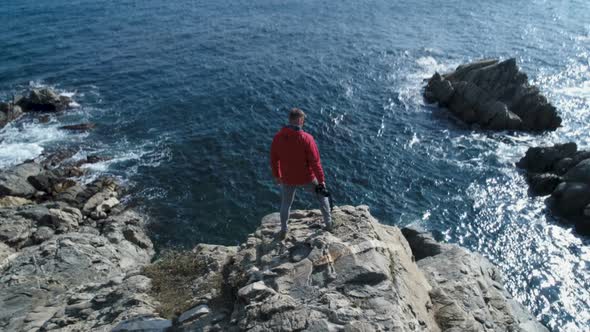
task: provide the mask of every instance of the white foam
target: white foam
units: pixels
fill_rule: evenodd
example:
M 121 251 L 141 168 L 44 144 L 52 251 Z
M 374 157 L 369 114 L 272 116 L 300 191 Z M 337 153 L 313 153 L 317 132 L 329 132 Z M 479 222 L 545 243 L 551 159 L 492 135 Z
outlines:
M 555 90 L 558 93 L 571 97 L 575 97 L 586 98 L 590 99 L 590 81 L 586 81 L 581 83 L 576 86 L 571 86 L 559 88 Z
M 5 168 L 22 162 L 28 159 L 34 158 L 38 156 L 44 151 L 44 147 L 50 144 L 64 139 L 67 133 L 58 129 L 58 123 L 41 124 L 37 123 L 25 123 L 20 125 L 14 122 L 9 124 L 0 131 L 0 168 Z

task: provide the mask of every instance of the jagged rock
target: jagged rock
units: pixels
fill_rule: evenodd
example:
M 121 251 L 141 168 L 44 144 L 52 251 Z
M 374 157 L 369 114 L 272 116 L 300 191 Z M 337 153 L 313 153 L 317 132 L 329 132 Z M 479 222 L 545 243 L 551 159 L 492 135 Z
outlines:
M 533 173 L 529 173 L 528 178 L 528 182 L 530 186 L 531 191 L 534 195 L 543 196 L 551 194 L 559 184 L 562 180 L 560 176 L 553 174 L 547 173 L 541 174 Z
M 75 155 L 79 150 L 72 148 L 61 148 L 53 152 L 48 153 L 44 153 L 39 157 L 43 159 L 39 162 L 46 168 L 49 169 L 57 166 L 61 164 L 61 163 Z
M 144 249 L 151 248 L 152 244 L 148 237 L 147 237 L 143 231 L 139 226 L 131 225 L 127 225 L 123 230 L 123 235 L 125 239 L 134 244 Z
M 30 220 L 37 225 L 52 225 L 51 215 L 48 208 L 43 205 L 28 205 L 20 208 L 16 211 L 16 214 Z
M 83 159 L 78 161 L 75 165 L 79 167 L 85 164 L 92 164 L 100 162 L 105 161 L 112 159 L 112 158 L 104 156 L 94 155 L 90 155 Z
M 0 241 L 14 247 L 18 247 L 28 239 L 31 234 L 31 230 L 32 224 L 31 220 L 18 215 L 11 210 L 0 210 Z
M 543 326 L 536 322 L 530 314 L 526 314 L 516 302 L 508 294 L 502 286 L 502 276 L 498 269 L 481 256 L 470 252 L 455 245 L 445 244 L 441 244 L 433 254 L 419 260 L 417 264 L 424 273 L 433 289 L 429 294 L 432 300 L 435 319 L 442 331 L 482 331 L 486 330 L 503 331 L 548 331 Z M 427 244 L 435 242 L 430 234 L 414 230 L 410 233 L 414 240 L 413 248 L 420 249 L 421 243 Z M 515 314 L 513 308 L 518 308 L 519 312 Z
M 46 226 L 42 226 L 37 228 L 32 237 L 33 241 L 35 244 L 39 244 L 43 242 L 48 240 L 53 237 L 55 233 L 53 229 L 49 227 Z
M 17 105 L 14 105 L 11 103 L 0 102 L 0 128 L 4 127 L 6 124 L 20 117 L 23 113 L 21 107 Z
M 0 303 L 4 303 L 0 312 L 0 327 L 9 330 L 21 330 L 30 323 L 26 317 L 30 312 L 41 311 L 45 307 L 55 307 L 55 304 L 64 304 L 64 297 L 69 289 L 79 286 L 88 285 L 93 282 L 98 282 L 120 276 L 149 262 L 150 258 L 153 254 L 153 250 L 146 250 L 126 241 L 114 244 L 109 241 L 104 237 L 86 233 L 69 233 L 55 236 L 39 245 L 25 248 L 13 259 L 3 267 L 3 272 L 0 278 Z M 88 312 L 90 315 L 84 318 L 87 324 L 97 323 L 89 320 L 92 314 Z M 57 325 L 50 329 L 58 329 L 67 330 L 63 325 Z M 72 320 L 66 320 L 59 324 L 70 324 Z M 106 315 L 104 319 L 111 323 L 110 316 Z M 73 311 L 68 311 L 66 315 L 73 315 Z M 106 308 L 107 312 L 112 309 Z
M 82 213 L 78 209 L 71 207 L 66 207 L 62 209 L 49 209 L 49 213 L 51 217 L 51 220 L 53 227 L 57 233 L 62 233 L 77 229 L 79 225 L 82 221 Z
M 7 208 L 18 207 L 20 206 L 33 204 L 34 203 L 30 200 L 25 198 L 12 196 L 5 196 L 0 198 L 0 208 Z
M 23 163 L 0 173 L 0 196 L 8 196 L 31 197 L 36 193 L 36 189 L 27 181 L 28 177 L 37 175 L 42 171 L 42 167 L 36 163 Z
M 462 327 L 483 331 L 491 327 L 497 330 L 547 331 L 541 326 L 527 318 L 512 313 L 512 301 L 502 289 L 498 272 L 484 259 L 455 246 L 438 244 L 431 238 L 416 230 L 406 231 L 416 246 L 427 244 L 422 251 L 413 253 L 401 232 L 396 227 L 379 224 L 370 214 L 366 206 L 355 207 L 345 206 L 333 210 L 334 227 L 331 233 L 321 230 L 321 214 L 317 211 L 296 211 L 291 215 L 289 232 L 283 241 L 276 238 L 280 225 L 278 213 L 264 217 L 261 226 L 234 252 L 220 259 L 213 259 L 216 267 L 209 270 L 218 276 L 214 285 L 194 283 L 196 293 L 203 294 L 215 289 L 214 294 L 199 296 L 201 308 L 208 308 L 194 315 L 187 313 L 175 327 L 185 331 L 236 331 L 240 330 L 257 331 L 372 331 L 393 330 L 456 331 Z M 195 253 L 203 256 L 220 246 L 198 248 Z M 412 255 L 421 257 L 417 265 L 413 262 Z M 448 281 L 431 279 L 436 274 Z M 466 285 L 466 293 L 461 292 L 461 284 Z M 474 298 L 466 298 L 467 293 Z
M 97 210 L 97 208 L 106 202 L 112 203 L 115 201 L 111 201 L 112 197 L 116 199 L 117 192 L 106 190 L 97 193 L 91 197 L 84 205 L 82 209 L 84 213 L 88 214 L 93 211 Z
M 568 143 L 545 147 L 531 147 L 523 158 L 516 165 L 528 172 L 527 177 L 532 192 L 537 195 L 551 195 L 547 201 L 553 213 L 563 218 L 561 220 L 575 225 L 577 232 L 581 234 L 590 234 L 590 216 L 585 213 L 585 206 L 590 203 L 590 151 L 578 151 L 576 143 Z M 538 171 L 547 172 L 543 174 L 537 174 Z
M 20 98 L 16 103 L 18 105 L 26 112 L 55 112 L 62 111 L 69 107 L 72 100 L 70 97 L 60 95 L 53 90 L 48 88 L 44 88 L 40 89 L 32 89 L 29 94 L 29 96 Z
M 2 242 L 0 242 L 0 268 L 1 270 L 4 264 L 5 264 L 5 260 L 6 260 L 16 251 L 6 244 Z
M 124 320 L 142 317 L 152 317 L 156 315 L 155 303 L 148 294 L 150 287 L 150 279 L 141 275 L 132 275 L 127 277 L 116 277 L 104 283 L 96 283 L 83 285 L 70 290 L 65 296 L 65 300 L 58 306 L 53 315 L 40 321 L 34 325 L 41 326 L 47 331 L 90 331 L 99 330 L 110 331 L 120 322 Z
M 415 226 L 409 226 L 402 229 L 401 231 L 405 238 L 409 244 L 416 261 L 418 261 L 424 258 L 437 255 L 442 252 L 442 248 L 441 244 L 434 240 L 431 234 L 426 232 L 419 228 Z
M 541 95 L 536 87 L 529 85 L 527 76 L 519 71 L 515 59 L 509 59 L 502 62 L 495 60 L 485 60 L 459 66 L 454 72 L 442 76 L 436 72 L 429 81 L 424 92 L 425 99 L 430 102 L 436 102 L 442 107 L 447 107 L 458 117 L 469 124 L 478 123 L 481 127 L 494 130 L 553 130 L 559 127 L 561 123 L 561 119 L 557 114 L 555 107 L 548 103 L 545 97 Z
M 518 167 L 534 173 L 540 173 L 551 172 L 556 169 L 555 165 L 562 159 L 574 156 L 577 151 L 577 145 L 574 143 L 567 143 L 563 144 L 557 144 L 551 147 L 533 147 L 528 149 L 525 155 L 516 165 Z
M 210 312 L 209 307 L 206 305 L 200 305 L 187 311 L 183 313 L 179 316 L 178 321 L 179 323 L 183 323 L 194 319 L 207 314 Z

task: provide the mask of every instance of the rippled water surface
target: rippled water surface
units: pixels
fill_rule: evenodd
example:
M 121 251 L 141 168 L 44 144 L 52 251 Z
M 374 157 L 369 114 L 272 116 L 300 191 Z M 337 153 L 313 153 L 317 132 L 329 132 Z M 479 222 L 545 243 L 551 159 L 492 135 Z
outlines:
M 256 228 L 261 217 L 278 209 L 278 188 L 271 183 L 267 152 L 273 135 L 284 122 L 287 108 L 299 106 L 309 114 L 306 129 L 315 136 L 321 151 L 328 182 L 338 204 L 367 204 L 382 223 L 401 225 L 419 223 L 449 242 L 459 243 L 490 258 L 503 269 L 509 291 L 553 331 L 590 331 L 590 242 L 546 214 L 543 199 L 529 197 L 523 175 L 512 166 L 530 146 L 573 140 L 590 149 L 590 4 L 586 1 L 428 1 L 213 1 L 103 1 L 24 0 L 0 2 L 0 98 L 5 99 L 30 86 L 50 86 L 71 94 L 81 106 L 44 124 L 28 117 L 0 130 L 0 167 L 5 167 L 62 146 L 82 146 L 76 158 L 95 153 L 113 156 L 111 161 L 92 165 L 91 176 L 112 173 L 131 185 L 130 203 L 141 205 L 152 218 L 151 233 L 160 247 L 192 246 L 199 242 L 236 244 Z M 456 121 L 444 110 L 425 104 L 421 97 L 422 82 L 436 71 L 450 70 L 462 62 L 487 57 L 516 57 L 520 66 L 559 109 L 565 122 L 557 132 L 535 135 L 512 133 L 473 132 Z M 95 122 L 98 129 L 86 134 L 65 133 L 58 126 L 85 121 Z M 296 208 L 313 208 L 312 201 L 301 195 Z

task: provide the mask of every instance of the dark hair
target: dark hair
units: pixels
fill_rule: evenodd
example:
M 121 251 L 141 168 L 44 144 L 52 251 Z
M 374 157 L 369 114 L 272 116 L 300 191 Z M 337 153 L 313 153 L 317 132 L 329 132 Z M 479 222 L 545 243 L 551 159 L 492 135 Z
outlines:
M 305 114 L 301 109 L 297 108 L 292 108 L 289 113 L 289 121 L 293 121 L 297 120 L 301 118 L 305 118 Z

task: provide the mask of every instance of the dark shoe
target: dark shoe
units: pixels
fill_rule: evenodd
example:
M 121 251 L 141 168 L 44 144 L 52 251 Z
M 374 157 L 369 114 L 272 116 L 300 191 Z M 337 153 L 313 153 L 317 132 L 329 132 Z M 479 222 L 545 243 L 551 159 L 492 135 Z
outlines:
M 333 223 L 331 223 L 326 225 L 325 224 L 324 229 L 325 231 L 330 232 L 333 230 Z
M 286 230 L 282 230 L 277 234 L 277 238 L 280 240 L 284 240 L 286 237 L 287 232 Z

